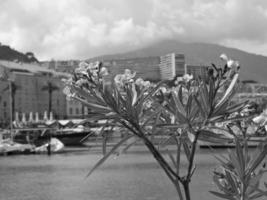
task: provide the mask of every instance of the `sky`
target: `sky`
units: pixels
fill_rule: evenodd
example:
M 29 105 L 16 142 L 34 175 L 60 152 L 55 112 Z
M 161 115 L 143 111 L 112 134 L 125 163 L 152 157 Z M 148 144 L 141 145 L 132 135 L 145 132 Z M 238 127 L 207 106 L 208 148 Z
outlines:
M 25 53 L 31 50 L 39 60 L 62 59 L 85 59 L 100 55 L 123 52 L 144 47 L 161 40 L 174 39 L 183 42 L 198 42 L 213 43 L 236 48 L 246 51 L 267 56 L 267 0 L 261 0 L 0 0 L 0 42 Z

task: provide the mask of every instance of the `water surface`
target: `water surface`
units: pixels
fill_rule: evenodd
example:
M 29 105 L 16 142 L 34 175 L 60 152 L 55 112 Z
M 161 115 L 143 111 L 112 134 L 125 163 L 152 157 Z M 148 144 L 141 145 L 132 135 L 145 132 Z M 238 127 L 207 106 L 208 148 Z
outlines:
M 114 155 L 100 168 L 93 173 L 89 178 L 85 178 L 87 173 L 101 156 L 101 152 L 93 149 L 88 150 L 85 148 L 73 151 L 72 150 L 67 152 L 50 156 L 44 155 L 25 155 L 0 157 L 0 199 L 7 200 L 174 200 L 178 199 L 174 188 L 167 177 L 154 160 L 152 156 L 144 149 L 140 150 L 138 146 L 135 150 L 118 157 Z M 199 200 L 216 200 L 216 198 L 207 191 L 211 190 L 217 189 L 212 182 L 212 170 L 216 167 L 217 163 L 208 150 L 202 150 L 196 156 L 197 169 L 192 181 L 192 199 Z M 185 161 L 184 155 L 181 161 Z

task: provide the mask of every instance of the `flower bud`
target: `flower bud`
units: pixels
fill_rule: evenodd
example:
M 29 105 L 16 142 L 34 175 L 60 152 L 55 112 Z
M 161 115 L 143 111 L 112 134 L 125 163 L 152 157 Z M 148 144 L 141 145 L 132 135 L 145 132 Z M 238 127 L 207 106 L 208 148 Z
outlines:
M 222 60 L 227 61 L 228 61 L 228 58 L 226 54 L 221 54 L 220 57 Z

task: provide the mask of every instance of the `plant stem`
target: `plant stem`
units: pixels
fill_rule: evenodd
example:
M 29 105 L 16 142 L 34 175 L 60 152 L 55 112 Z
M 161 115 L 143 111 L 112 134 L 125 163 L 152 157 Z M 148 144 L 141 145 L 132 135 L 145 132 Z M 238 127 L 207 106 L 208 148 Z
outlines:
M 183 196 L 180 186 L 180 184 L 178 180 L 176 180 L 176 182 L 175 187 L 177 192 L 179 196 L 179 200 L 183 200 L 184 199 Z
M 189 164 L 187 174 L 187 175 L 186 179 L 189 183 L 191 178 L 191 173 L 194 161 L 195 154 L 197 143 L 198 137 L 200 133 L 200 132 L 197 131 L 193 142 L 192 145 L 192 149 L 189 160 Z
M 183 182 L 184 191 L 186 200 L 190 200 L 191 199 L 190 194 L 189 182 L 188 181 L 184 181 L 186 182 Z

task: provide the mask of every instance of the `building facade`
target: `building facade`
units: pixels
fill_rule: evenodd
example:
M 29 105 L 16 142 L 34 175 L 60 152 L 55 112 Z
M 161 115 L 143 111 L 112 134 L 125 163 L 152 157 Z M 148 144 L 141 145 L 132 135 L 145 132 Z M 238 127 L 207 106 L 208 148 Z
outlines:
M 182 54 L 171 53 L 166 55 L 160 56 L 160 61 L 159 66 L 161 78 L 163 80 L 170 80 L 174 78 L 176 76 L 183 76 L 185 72 L 185 56 Z
M 73 73 L 73 72 L 79 65 L 80 61 L 78 60 L 53 60 L 49 61 L 45 61 L 40 64 L 44 67 L 58 72 Z
M 11 96 L 13 96 L 14 107 L 13 118 L 14 120 L 14 113 L 19 113 L 20 119 L 23 112 L 28 118 L 30 112 L 34 113 L 38 112 L 41 118 L 45 111 L 48 111 L 49 103 L 49 92 L 47 88 L 48 83 L 56 88 L 52 93 L 51 109 L 55 118 L 61 119 L 66 117 L 66 97 L 62 91 L 64 86 L 61 80 L 62 77 L 61 74 L 57 74 L 53 71 L 44 69 L 39 66 L 31 64 L 21 64 L 10 62 L 0 61 L 1 66 L 5 68 L 8 72 L 9 78 L 0 82 L 0 123 L 5 124 L 10 121 L 11 115 Z M 11 94 L 10 87 L 11 83 L 13 89 Z
M 88 115 L 88 108 L 82 105 L 79 101 L 75 100 L 73 100 L 67 99 L 66 106 L 66 112 L 67 118 L 71 118 L 69 119 L 76 118 L 82 118 L 87 115 Z
M 147 57 L 135 58 L 119 59 L 105 60 L 103 61 L 103 65 L 108 69 L 110 76 L 109 74 L 109 79 L 114 78 L 115 75 L 124 73 L 125 69 L 129 69 L 134 72 L 136 72 L 136 76 L 153 82 L 156 82 L 160 80 L 160 73 L 159 66 L 160 58 L 156 56 L 157 57 Z
M 185 68 L 185 72 L 186 74 L 190 74 L 193 75 L 194 78 L 196 78 L 200 77 L 205 78 L 207 75 L 207 71 L 208 73 L 209 66 L 197 65 L 187 65 L 186 63 Z

